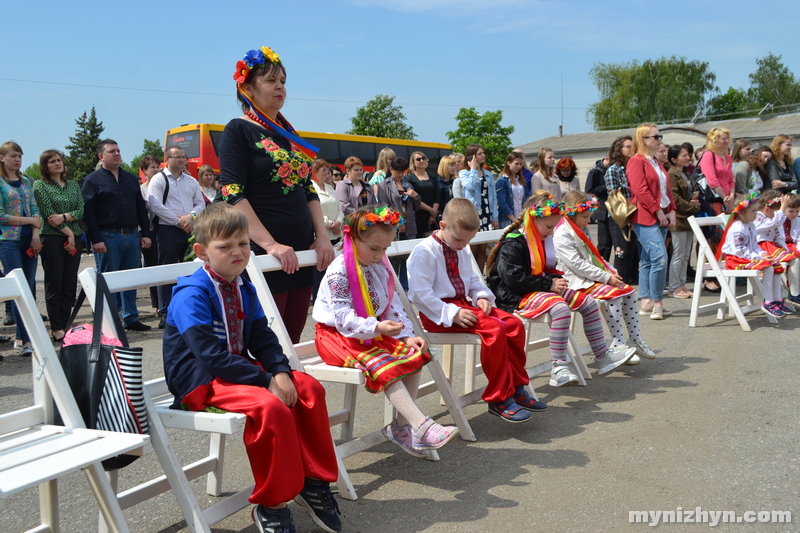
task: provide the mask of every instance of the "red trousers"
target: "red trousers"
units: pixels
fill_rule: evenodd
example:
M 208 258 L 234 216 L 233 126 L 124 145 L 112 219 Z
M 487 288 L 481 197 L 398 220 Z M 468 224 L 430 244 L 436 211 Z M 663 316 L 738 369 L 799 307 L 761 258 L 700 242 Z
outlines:
M 298 399 L 294 407 L 290 408 L 264 387 L 233 384 L 216 378 L 212 382 L 205 404 L 245 415 L 244 442 L 255 481 L 255 489 L 249 499 L 251 503 L 272 507 L 291 500 L 302 490 L 305 476 L 329 482 L 337 481 L 338 468 L 329 426 L 328 414 L 325 401 L 325 389 L 317 380 L 301 372 L 292 372 L 292 380 L 297 391 Z
M 526 370 L 525 329 L 521 321 L 513 315 L 496 308 L 492 309 L 491 314 L 487 316 L 482 310 L 469 304 L 466 299 L 443 299 L 447 303 L 451 303 L 474 312 L 479 320 L 474 328 L 464 328 L 457 326 L 446 327 L 435 323 L 420 312 L 420 317 L 423 327 L 428 331 L 438 333 L 474 333 L 480 335 L 482 344 L 480 358 L 484 373 L 487 377 L 488 384 L 482 395 L 482 399 L 487 402 L 503 402 L 514 394 L 517 387 L 521 385 L 527 385 L 530 381 Z

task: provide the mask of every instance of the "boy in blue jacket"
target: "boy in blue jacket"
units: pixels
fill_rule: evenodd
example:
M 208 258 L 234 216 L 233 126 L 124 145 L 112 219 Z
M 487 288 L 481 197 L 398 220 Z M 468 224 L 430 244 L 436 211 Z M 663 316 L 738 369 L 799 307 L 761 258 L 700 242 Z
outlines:
M 308 510 L 315 523 L 327 532 L 341 531 L 338 507 L 328 485 L 337 479 L 338 467 L 329 427 L 324 388 L 317 380 L 301 372 L 293 372 L 276 336 L 271 330 L 252 284 L 240 276 L 249 262 L 250 244 L 247 219 L 240 211 L 222 202 L 208 206 L 196 219 L 194 252 L 205 264 L 192 275 L 178 279 L 169 308 L 163 342 L 163 353 L 166 381 L 175 398 L 173 409 L 239 412 L 247 416 L 243 439 L 256 485 L 249 502 L 254 503 L 253 518 L 261 532 L 294 532 L 293 519 L 286 502 L 293 499 Z

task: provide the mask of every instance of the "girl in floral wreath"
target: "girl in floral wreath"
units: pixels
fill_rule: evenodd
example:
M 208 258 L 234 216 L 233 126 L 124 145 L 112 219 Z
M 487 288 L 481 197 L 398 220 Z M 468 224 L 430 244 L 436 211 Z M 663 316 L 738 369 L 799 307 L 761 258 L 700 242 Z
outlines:
M 725 270 L 760 270 L 762 274 L 762 283 L 765 301 L 762 305 L 762 310 L 769 315 L 780 318 L 786 315 L 783 308 L 781 281 L 780 274 L 783 270 L 778 262 L 770 258 L 770 254 L 759 246 L 757 239 L 757 231 L 754 223 L 758 213 L 758 195 L 754 193 L 748 196 L 741 195 L 734 200 L 735 207 L 726 227 L 723 233 L 722 244 L 715 257 L 719 260 L 724 254 Z
M 299 342 L 307 317 L 313 286 L 315 282 L 314 267 L 300 268 L 296 251 L 313 250 L 317 252 L 317 269 L 323 271 L 334 258 L 333 248 L 327 235 L 320 201 L 312 183 L 311 167 L 317 148 L 301 138 L 280 112 L 286 100 L 286 70 L 277 53 L 267 47 L 247 51 L 243 59 L 237 62 L 233 77 L 236 83 L 237 97 L 244 115 L 229 122 L 224 129 L 219 156 L 222 199 L 241 211 L 248 219 L 252 249 L 258 255 L 271 254 L 281 261 L 282 271 L 264 273 L 279 312 L 294 343 Z
M 555 268 L 557 258 L 552 236 L 564 212 L 564 204 L 556 203 L 547 191 L 540 190 L 533 193 L 522 216 L 507 229 L 489 257 L 487 264 L 489 271 L 489 287 L 496 296 L 496 306 L 505 311 L 517 313 L 526 318 L 535 318 L 548 312 L 551 318 L 550 343 L 553 364 L 550 385 L 557 387 L 575 385 L 580 379 L 569 370 L 566 356 L 569 328 L 572 310 L 580 312 L 583 318 L 584 330 L 597 362 L 599 375 L 606 374 L 626 362 L 634 355 L 635 349 L 630 347 L 609 350 L 605 342 L 602 322 L 596 301 L 589 294 L 568 288 L 568 281 L 563 277 L 563 273 Z
M 562 220 L 555 230 L 553 239 L 557 258 L 557 266 L 568 283 L 568 288 L 590 295 L 593 299 L 606 301 L 606 305 L 601 308 L 612 337 L 611 349 L 615 351 L 625 351 L 630 347 L 635 349 L 635 354 L 625 363 L 631 365 L 640 363 L 638 355 L 650 359 L 655 358 L 655 354 L 643 340 L 640 333 L 637 305 L 638 297 L 633 287 L 623 282 L 621 276 L 608 262 L 604 260 L 588 234 L 588 226 L 592 212 L 598 208 L 598 202 L 596 198 L 580 191 L 570 191 L 565 196 L 565 213 Z M 622 328 L 623 321 L 628 331 L 628 339 L 626 342 Z
M 319 355 L 327 364 L 360 369 L 366 377 L 366 391 L 375 394 L 384 392 L 399 414 L 383 431 L 387 439 L 414 457 L 431 457 L 426 451 L 440 448 L 458 435 L 459 430 L 451 426 L 441 426 L 421 412 L 415 402 L 422 367 L 431 360 L 426 341 L 415 334 L 401 303 L 396 297 L 391 267 L 385 252 L 394 240 L 395 228 L 405 223 L 399 212 L 387 207 L 366 206 L 355 211 L 344 228 L 343 254 L 335 259 L 327 269 L 313 309 L 313 318 L 317 321 L 315 340 Z

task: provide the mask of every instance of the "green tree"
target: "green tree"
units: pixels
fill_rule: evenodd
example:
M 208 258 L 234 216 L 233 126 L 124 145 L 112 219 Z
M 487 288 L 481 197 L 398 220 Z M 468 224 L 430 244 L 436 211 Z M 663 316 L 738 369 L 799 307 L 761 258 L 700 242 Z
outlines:
M 716 75 L 709 70 L 709 63 L 674 56 L 655 60 L 636 61 L 620 64 L 597 63 L 589 73 L 599 93 L 600 99 L 590 106 L 587 112 L 587 119 L 591 121 L 596 129 L 603 129 L 633 125 L 644 122 L 662 123 L 679 119 L 691 118 L 697 111 L 705 108 L 707 99 L 715 88 Z
M 66 156 L 67 179 L 79 180 L 95 170 L 98 158 L 96 149 L 104 129 L 102 122 L 97 120 L 95 108 L 93 105 L 89 115 L 85 111 L 76 121 L 77 127 L 75 136 L 69 138 L 70 144 L 65 148 Z
M 129 172 L 133 173 L 135 175 L 139 175 L 139 166 L 142 158 L 146 155 L 152 155 L 163 161 L 164 159 L 164 149 L 159 139 L 153 140 L 144 139 L 142 152 L 133 158 L 130 163 L 123 163 L 122 167 Z
M 392 104 L 396 96 L 377 95 L 364 106 L 357 108 L 355 116 L 350 118 L 352 127 L 347 133 L 351 134 L 411 140 L 416 139 L 413 128 L 406 123 L 406 116 L 402 110 L 402 106 Z
M 709 119 L 720 120 L 732 119 L 744 117 L 748 115 L 747 111 L 752 107 L 747 91 L 730 87 L 727 92 L 718 94 L 709 99 L 706 113 Z
M 39 163 L 33 163 L 27 167 L 23 170 L 23 174 L 34 180 L 38 180 L 42 178 L 40 167 Z
M 790 70 L 781 61 L 781 56 L 770 53 L 763 58 L 756 60 L 757 69 L 749 75 L 751 83 L 748 95 L 754 106 L 760 109 L 767 104 L 771 104 L 776 107 L 800 103 L 800 82 Z
M 447 131 L 447 136 L 455 152 L 463 153 L 469 144 L 477 143 L 484 147 L 486 154 L 486 164 L 495 171 L 501 170 L 507 156 L 513 149 L 509 136 L 515 131 L 513 126 L 504 127 L 501 125 L 503 114 L 501 110 L 493 111 L 488 111 L 482 114 L 476 111 L 474 107 L 461 108 L 456 117 L 457 127 L 455 131 Z

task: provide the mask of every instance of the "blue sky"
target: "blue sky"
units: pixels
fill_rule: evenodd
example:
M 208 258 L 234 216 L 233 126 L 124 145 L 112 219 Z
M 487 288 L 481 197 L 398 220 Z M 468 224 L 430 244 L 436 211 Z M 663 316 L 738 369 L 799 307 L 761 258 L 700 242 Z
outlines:
M 474 106 L 480 111 L 503 109 L 504 124 L 516 127 L 511 141 L 517 145 L 556 133 L 561 122 L 561 80 L 563 75 L 564 133 L 591 131 L 585 110 L 598 96 L 588 74 L 596 62 L 613 63 L 675 55 L 709 62 L 720 88 L 747 86 L 757 58 L 776 52 L 795 74 L 800 74 L 800 49 L 792 44 L 792 29 L 800 19 L 800 3 L 783 2 L 778 9 L 737 0 L 722 2 L 609 2 L 593 0 L 367 0 L 263 2 L 216 1 L 44 2 L 15 2 L 3 8 L 5 53 L 0 74 L 0 97 L 4 107 L 0 138 L 17 140 L 25 152 L 23 167 L 37 161 L 43 149 L 65 147 L 75 130 L 75 119 L 94 105 L 109 137 L 116 138 L 127 161 L 141 152 L 143 138 L 163 140 L 166 129 L 190 122 L 224 123 L 241 114 L 235 103 L 234 66 L 247 50 L 266 44 L 280 54 L 288 70 L 288 97 L 283 113 L 298 130 L 345 132 L 356 109 L 377 94 L 395 95 L 420 140 L 447 142 L 446 132 L 454 129 L 458 107 Z

